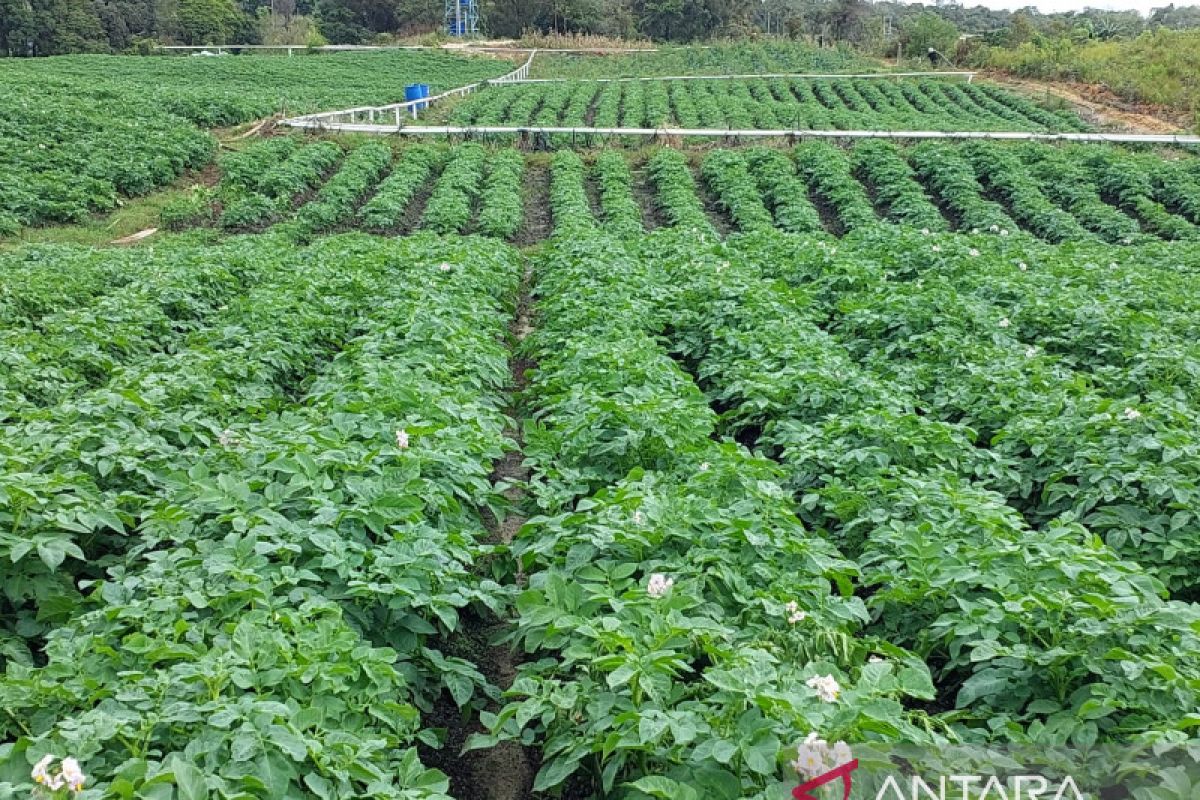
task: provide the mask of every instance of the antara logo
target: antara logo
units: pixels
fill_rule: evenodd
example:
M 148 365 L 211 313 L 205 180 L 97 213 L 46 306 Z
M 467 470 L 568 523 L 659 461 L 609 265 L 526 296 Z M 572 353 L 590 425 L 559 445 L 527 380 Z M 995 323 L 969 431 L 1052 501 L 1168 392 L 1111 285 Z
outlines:
M 1088 800 L 1080 791 L 1072 777 L 1068 776 L 1057 784 L 1041 775 L 1014 776 L 1008 786 L 995 776 L 965 775 L 940 776 L 933 786 L 920 777 L 912 776 L 907 793 L 902 789 L 901 780 L 889 774 L 874 800 L 974 800 Z
M 840 777 L 842 781 L 843 800 L 848 800 L 852 786 L 852 779 L 851 774 L 859 765 L 858 759 L 854 759 L 840 765 L 824 773 L 793 789 L 792 793 L 794 800 L 817 800 L 812 793 L 824 785 Z

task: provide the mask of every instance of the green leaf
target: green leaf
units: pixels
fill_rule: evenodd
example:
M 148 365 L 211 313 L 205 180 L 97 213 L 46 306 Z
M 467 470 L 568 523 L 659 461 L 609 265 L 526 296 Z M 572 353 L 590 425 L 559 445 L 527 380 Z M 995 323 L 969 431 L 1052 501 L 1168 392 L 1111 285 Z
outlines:
M 610 688 L 615 688 L 629 682 L 637 672 L 637 668 L 635 664 L 625 663 L 609 674 L 606 678 L 606 682 Z
M 662 800 L 699 800 L 700 794 L 692 787 L 663 776 L 646 776 L 626 785 L 654 798 Z
M 170 768 L 174 775 L 179 800 L 206 800 L 208 793 L 207 781 L 202 771 L 193 764 L 177 757 L 172 762 Z
M 533 788 L 535 792 L 544 791 L 558 785 L 578 769 L 579 761 L 583 758 L 584 753 L 569 753 L 557 757 L 542 766 L 535 779 Z
M 304 784 L 321 800 L 329 800 L 333 795 L 333 787 L 330 781 L 316 772 L 310 772 L 305 775 L 303 779 Z
M 776 736 L 768 732 L 760 732 L 754 739 L 752 743 L 742 747 L 742 755 L 747 767 L 761 775 L 770 775 L 776 773 L 777 759 L 782 746 Z
M 279 725 L 272 725 L 269 730 L 271 742 L 295 761 L 304 761 L 308 755 L 308 747 L 302 739 L 286 727 Z

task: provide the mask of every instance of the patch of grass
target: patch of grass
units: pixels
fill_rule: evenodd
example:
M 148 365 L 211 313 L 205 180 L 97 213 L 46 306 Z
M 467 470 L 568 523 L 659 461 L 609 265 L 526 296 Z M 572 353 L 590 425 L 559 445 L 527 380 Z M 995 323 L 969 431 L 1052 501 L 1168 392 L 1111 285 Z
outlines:
M 170 203 L 184 199 L 190 194 L 198 176 L 190 174 L 164 190 L 124 201 L 123 205 L 111 213 L 95 217 L 82 224 L 58 225 L 24 228 L 16 236 L 0 239 L 0 249 L 28 243 L 48 243 L 108 246 L 113 241 L 149 228 L 162 228 L 160 214 L 163 207 Z M 153 241 L 157 235 L 142 241 Z

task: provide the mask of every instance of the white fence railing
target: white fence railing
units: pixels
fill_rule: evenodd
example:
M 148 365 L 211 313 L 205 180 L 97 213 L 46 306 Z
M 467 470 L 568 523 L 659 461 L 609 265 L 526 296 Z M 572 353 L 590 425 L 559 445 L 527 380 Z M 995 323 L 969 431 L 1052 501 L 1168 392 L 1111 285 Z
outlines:
M 331 132 L 350 131 L 356 126 L 385 127 L 387 132 L 392 132 L 403 126 L 405 116 L 410 116 L 415 120 L 421 110 L 439 101 L 450 97 L 465 96 L 485 85 L 518 82 L 527 80 L 531 63 L 537 51 L 531 50 L 526 61 L 516 69 L 498 78 L 473 83 L 425 98 L 380 106 L 366 106 L 326 112 L 319 112 L 285 120 L 280 124 L 298 128 L 323 130 Z
M 586 79 L 553 78 L 528 79 L 517 82 L 528 83 L 588 82 L 602 83 L 621 82 L 708 80 L 784 79 L 830 80 L 843 79 L 873 79 L 923 77 L 965 77 L 967 83 L 971 83 L 977 72 L 971 71 L 929 71 L 923 72 L 838 73 L 772 73 L 648 76 Z
M 772 138 L 796 140 L 810 138 L 843 139 L 860 139 L 873 138 L 906 140 L 945 139 L 960 140 L 969 139 L 1166 144 L 1193 146 L 1200 145 L 1200 136 L 1180 134 L 1139 134 L 976 131 L 799 130 L 707 129 L 591 127 L 442 126 L 380 125 L 365 123 L 307 124 L 295 121 L 294 127 L 319 129 L 327 132 L 453 136 L 515 135 L 520 138 L 533 140 L 540 136 L 558 135 L 591 139 L 626 136 L 665 139 L 684 137 L 731 139 L 757 139 Z

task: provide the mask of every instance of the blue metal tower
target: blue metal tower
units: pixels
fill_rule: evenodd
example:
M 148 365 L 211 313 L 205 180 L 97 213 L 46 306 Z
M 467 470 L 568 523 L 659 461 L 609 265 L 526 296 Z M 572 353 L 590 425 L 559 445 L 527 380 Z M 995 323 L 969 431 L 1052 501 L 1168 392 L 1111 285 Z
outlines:
M 473 36 L 479 34 L 479 13 L 477 0 L 445 0 L 445 22 L 448 33 L 452 36 Z

